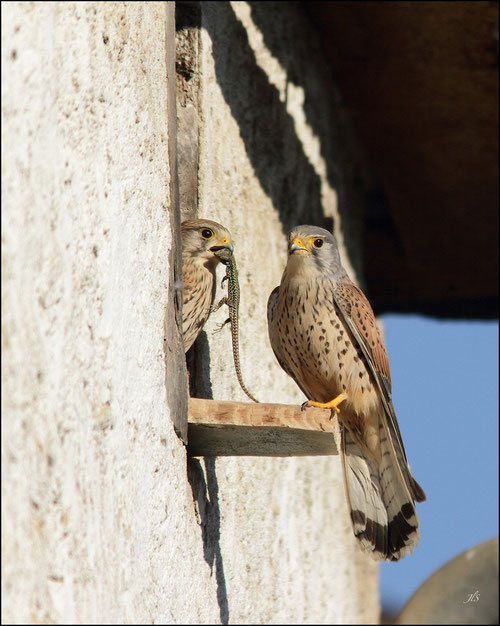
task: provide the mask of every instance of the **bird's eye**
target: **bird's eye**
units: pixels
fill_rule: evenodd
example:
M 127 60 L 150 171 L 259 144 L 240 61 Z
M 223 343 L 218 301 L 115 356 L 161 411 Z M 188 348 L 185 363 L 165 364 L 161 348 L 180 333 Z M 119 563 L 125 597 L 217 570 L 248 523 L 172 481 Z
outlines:
M 324 242 L 323 239 L 318 238 L 313 241 L 313 246 L 316 248 L 320 248 L 322 247 Z
M 214 237 L 214 232 L 210 229 L 206 228 L 201 230 L 201 235 L 204 239 L 209 240 Z

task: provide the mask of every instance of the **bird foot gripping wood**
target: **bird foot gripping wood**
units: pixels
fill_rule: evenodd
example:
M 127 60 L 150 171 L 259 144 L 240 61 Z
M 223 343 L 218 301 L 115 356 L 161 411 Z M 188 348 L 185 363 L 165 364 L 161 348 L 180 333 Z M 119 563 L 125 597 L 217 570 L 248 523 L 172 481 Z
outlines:
M 342 393 L 330 401 L 326 403 L 321 403 L 311 400 L 306 401 L 302 406 L 302 410 L 308 407 L 313 407 L 329 409 L 334 410 L 338 413 L 340 413 L 338 406 L 341 402 L 347 399 L 347 394 Z

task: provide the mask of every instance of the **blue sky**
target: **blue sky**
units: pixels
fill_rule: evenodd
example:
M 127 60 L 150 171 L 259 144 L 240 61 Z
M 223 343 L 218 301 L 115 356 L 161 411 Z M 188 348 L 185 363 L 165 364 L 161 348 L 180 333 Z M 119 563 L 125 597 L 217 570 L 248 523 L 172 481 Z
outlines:
M 426 492 L 427 501 L 416 506 L 420 521 L 421 539 L 413 554 L 396 563 L 382 563 L 380 567 L 380 587 L 383 606 L 397 612 L 426 578 L 447 561 L 473 545 L 498 535 L 498 425 L 499 417 L 498 394 L 499 339 L 497 322 L 470 322 L 440 321 L 419 316 L 387 315 L 382 317 L 393 385 L 393 400 L 407 455 L 414 475 Z

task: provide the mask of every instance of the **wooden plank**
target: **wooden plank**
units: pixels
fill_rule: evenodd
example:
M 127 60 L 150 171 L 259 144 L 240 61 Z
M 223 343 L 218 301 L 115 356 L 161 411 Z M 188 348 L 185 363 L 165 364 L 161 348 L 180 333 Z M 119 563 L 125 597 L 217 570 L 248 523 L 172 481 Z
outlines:
M 177 108 L 177 147 L 179 194 L 179 200 L 182 220 L 196 218 L 198 210 L 198 181 L 200 116 L 200 81 L 199 56 L 201 24 L 201 2 L 177 1 L 175 5 L 176 50 Z
M 191 398 L 188 402 L 188 453 L 193 456 L 290 456 L 333 455 L 338 454 L 336 439 L 338 425 L 336 418 L 331 419 L 331 411 L 309 407 L 304 412 L 299 405 L 293 405 L 233 402 Z
M 165 296 L 166 301 L 164 327 L 165 379 L 167 401 L 175 431 L 185 444 L 187 442 L 188 428 L 186 417 L 187 393 L 187 380 L 182 332 L 182 288 L 181 238 L 177 159 L 176 78 L 175 65 L 176 54 L 175 45 L 175 2 L 166 2 L 166 79 L 167 95 L 166 128 L 168 132 L 168 156 L 170 172 L 170 201 L 168 213 L 173 243 L 169 253 L 169 264 L 168 287 Z

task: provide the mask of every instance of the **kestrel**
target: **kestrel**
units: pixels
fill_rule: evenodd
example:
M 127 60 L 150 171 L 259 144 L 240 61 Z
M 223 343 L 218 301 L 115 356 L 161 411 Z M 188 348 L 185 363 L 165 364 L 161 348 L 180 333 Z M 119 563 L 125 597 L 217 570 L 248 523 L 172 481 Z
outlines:
M 183 307 L 183 336 L 186 353 L 202 329 L 209 316 L 214 301 L 216 290 L 215 269 L 220 261 L 214 253 L 226 247 L 232 254 L 233 248 L 229 231 L 221 225 L 213 221 L 205 219 L 195 219 L 184 221 L 181 226 L 182 244 Z
M 271 345 L 280 365 L 294 380 L 309 400 L 304 404 L 337 410 L 341 434 L 341 457 L 346 493 L 353 530 L 363 549 L 375 559 L 395 561 L 412 552 L 419 539 L 418 520 L 414 503 L 425 500 L 425 493 L 411 475 L 391 398 L 392 389 L 387 354 L 370 304 L 358 286 L 351 281 L 341 263 L 336 240 L 328 231 L 314 226 L 302 225 L 294 228 L 288 235 L 288 261 L 279 286 L 274 289 L 268 300 L 268 326 Z

